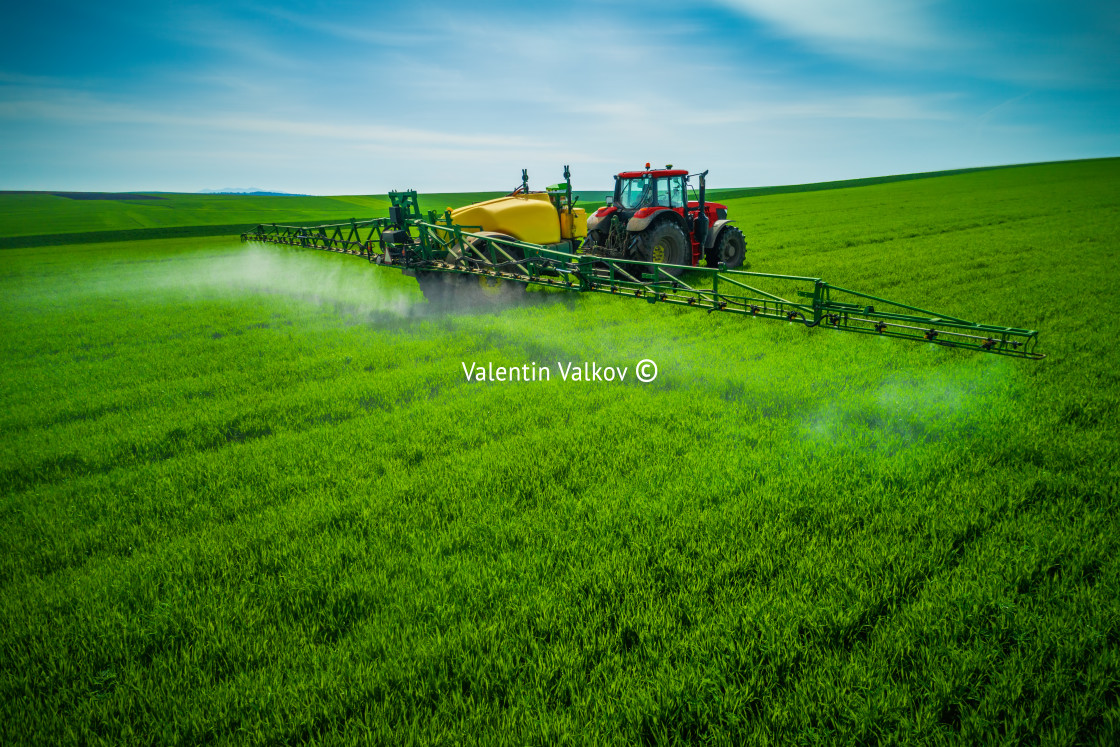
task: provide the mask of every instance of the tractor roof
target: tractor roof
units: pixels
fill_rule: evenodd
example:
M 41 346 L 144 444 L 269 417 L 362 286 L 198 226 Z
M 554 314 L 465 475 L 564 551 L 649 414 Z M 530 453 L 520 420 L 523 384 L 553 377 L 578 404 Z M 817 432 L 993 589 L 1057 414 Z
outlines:
M 639 178 L 643 176 L 663 177 L 674 176 L 684 176 L 688 174 L 688 170 L 674 169 L 651 169 L 651 170 L 627 172 L 622 172 L 616 175 L 620 178 Z

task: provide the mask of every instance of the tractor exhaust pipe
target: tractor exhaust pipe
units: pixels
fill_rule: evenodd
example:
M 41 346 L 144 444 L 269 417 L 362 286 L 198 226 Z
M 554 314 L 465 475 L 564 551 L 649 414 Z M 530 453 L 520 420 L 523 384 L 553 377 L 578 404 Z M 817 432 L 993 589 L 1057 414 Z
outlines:
M 703 256 L 708 230 L 708 222 L 705 213 L 705 196 L 706 188 L 705 179 L 708 171 L 698 174 L 699 187 L 698 192 L 698 210 L 695 217 L 692 222 L 692 229 L 695 240 L 700 247 L 701 256 Z

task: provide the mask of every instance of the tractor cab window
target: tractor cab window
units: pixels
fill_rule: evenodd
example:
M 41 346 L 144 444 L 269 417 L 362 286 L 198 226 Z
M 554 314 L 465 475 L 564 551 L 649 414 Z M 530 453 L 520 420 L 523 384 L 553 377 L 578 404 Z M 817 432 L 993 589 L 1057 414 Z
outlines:
M 623 179 L 619 180 L 617 206 L 623 209 L 633 209 L 653 204 L 652 181 L 651 177 L 638 177 L 640 178 Z
M 680 176 L 664 178 L 658 180 L 657 195 L 657 205 L 677 208 L 685 206 L 685 197 L 684 178 Z

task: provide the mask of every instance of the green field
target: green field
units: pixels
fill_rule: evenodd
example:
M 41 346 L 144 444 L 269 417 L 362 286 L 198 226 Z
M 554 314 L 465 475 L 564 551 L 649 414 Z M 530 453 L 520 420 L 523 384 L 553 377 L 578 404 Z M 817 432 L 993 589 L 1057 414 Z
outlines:
M 531 292 L 516 309 L 454 315 L 431 313 L 412 279 L 348 256 L 248 245 L 220 236 L 0 250 L 0 585 L 0 743 L 655 744 L 981 743 L 1114 744 L 1120 741 L 1120 361 L 1115 301 L 1120 273 L 1120 158 L 728 199 L 747 238 L 750 269 L 809 276 L 977 321 L 1038 329 L 1043 362 L 1020 360 L 595 295 Z M 316 198 L 246 198 L 226 215 L 209 196 L 166 206 L 85 204 L 79 217 L 48 201 L 0 198 L 0 236 L 287 220 L 319 212 Z M 632 366 L 647 357 L 660 366 L 653 384 L 560 381 L 556 362 Z M 552 365 L 550 382 L 467 383 L 460 364 Z

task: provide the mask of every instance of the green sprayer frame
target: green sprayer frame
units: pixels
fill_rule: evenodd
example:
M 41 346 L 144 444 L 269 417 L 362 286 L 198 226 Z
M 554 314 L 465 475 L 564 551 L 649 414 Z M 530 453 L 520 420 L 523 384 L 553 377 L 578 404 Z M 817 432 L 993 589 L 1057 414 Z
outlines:
M 580 292 L 592 292 L 732 314 L 802 323 L 809 326 L 898 338 L 1021 358 L 1040 359 L 1046 355 L 1036 352 L 1037 331 L 977 323 L 832 285 L 818 278 L 703 267 L 686 267 L 688 283 L 664 270 L 669 266 L 579 253 L 576 241 L 547 246 L 473 233 L 479 227 L 454 224 L 449 213 L 421 215 L 416 191 L 390 192 L 390 217 L 310 227 L 263 224 L 241 236 L 242 240 L 281 244 L 350 254 L 413 274 L 442 273 L 545 286 Z

